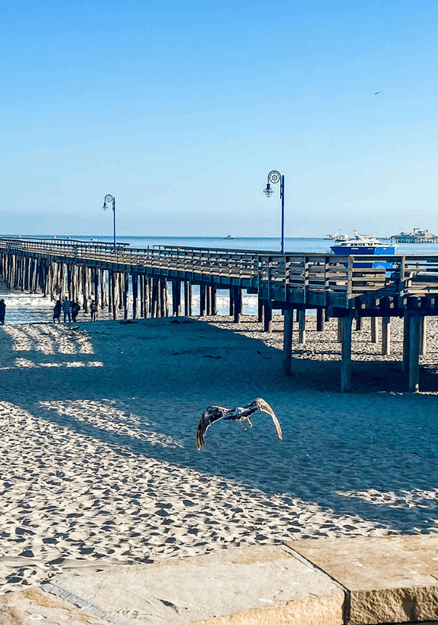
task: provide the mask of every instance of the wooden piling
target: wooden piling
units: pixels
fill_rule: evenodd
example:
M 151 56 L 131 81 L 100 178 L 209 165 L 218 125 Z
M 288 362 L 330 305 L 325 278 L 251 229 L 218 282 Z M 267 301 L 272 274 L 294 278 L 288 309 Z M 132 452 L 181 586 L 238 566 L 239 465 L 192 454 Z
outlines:
M 184 315 L 187 317 L 192 316 L 192 287 L 190 282 L 188 281 L 184 281 Z
M 133 273 L 131 277 L 132 279 L 132 313 L 133 319 L 137 319 L 138 315 L 138 290 L 139 282 L 138 277 L 139 277 L 137 273 Z
M 199 316 L 201 317 L 205 316 L 206 312 L 206 286 L 205 284 L 201 284 L 199 288 L 200 295 L 199 312 Z
M 234 317 L 234 289 L 231 285 L 229 291 L 229 314 L 230 316 Z
M 417 311 L 409 311 L 409 361 L 408 384 L 408 388 L 410 392 L 419 392 L 419 361 L 420 339 L 420 317 Z
M 377 317 L 372 317 L 370 318 L 371 330 L 371 343 L 372 343 L 376 344 L 378 339 L 378 334 Z
M 218 314 L 217 292 L 217 290 L 215 286 L 210 286 L 211 292 L 211 304 L 212 310 L 211 314 L 216 317 Z
M 420 355 L 424 357 L 427 353 L 427 317 L 423 315 L 420 319 Z
M 285 308 L 284 311 L 284 329 L 283 352 L 283 369 L 287 375 L 291 375 L 292 367 L 292 347 L 293 325 L 293 308 Z
M 263 323 L 263 319 L 264 307 L 263 300 L 262 300 L 259 295 L 258 300 L 258 322 Z
M 391 330 L 390 317 L 382 317 L 382 355 L 390 355 L 391 351 Z
M 352 314 L 349 315 L 340 319 L 342 327 L 342 351 L 341 374 L 341 392 L 349 392 L 351 389 L 351 368 L 352 370 L 351 354 Z
M 405 374 L 408 374 L 409 370 L 409 365 L 410 353 L 409 355 L 410 347 L 410 327 L 408 310 L 404 310 L 403 327 L 403 358 L 402 369 Z
M 299 343 L 301 344 L 305 344 L 306 342 L 306 311 L 304 310 L 300 310 L 299 313 Z
M 234 288 L 233 286 L 234 293 L 233 291 L 234 309 L 234 323 L 240 323 L 241 319 L 242 309 L 242 291 L 240 287 L 236 286 Z
M 264 331 L 270 333 L 271 333 L 273 329 L 272 318 L 272 309 L 269 301 L 264 301 L 264 308 L 263 319 Z
M 325 323 L 324 314 L 324 309 L 322 308 L 318 308 L 317 311 L 317 331 L 319 332 L 323 332 L 324 330 Z
M 130 274 L 128 273 L 124 273 L 123 276 L 124 277 L 123 284 L 123 304 L 124 320 L 128 319 L 129 313 L 129 292 L 130 278 Z

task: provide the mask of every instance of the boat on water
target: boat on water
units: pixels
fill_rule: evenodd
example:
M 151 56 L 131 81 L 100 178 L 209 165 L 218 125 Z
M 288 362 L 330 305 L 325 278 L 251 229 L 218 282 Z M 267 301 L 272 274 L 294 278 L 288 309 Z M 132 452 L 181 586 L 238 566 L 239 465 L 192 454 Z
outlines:
M 353 231 L 355 238 L 344 241 L 337 241 L 331 246 L 331 250 L 337 255 L 345 256 L 350 255 L 372 255 L 377 256 L 382 255 L 386 256 L 395 254 L 397 245 L 384 245 L 378 238 L 373 235 L 361 235 L 355 230 Z M 383 262 L 365 263 L 354 263 L 354 267 L 371 268 L 383 268 L 388 269 L 392 268 L 392 263 L 381 261 Z
M 341 232 L 340 231 L 332 235 L 328 234 L 326 236 L 327 241 L 328 240 L 332 240 L 336 242 L 342 242 L 347 241 L 350 239 L 349 235 L 345 234 L 341 234 Z
M 225 239 L 230 240 L 234 239 L 234 237 L 230 234 L 229 234 L 225 237 L 224 237 Z

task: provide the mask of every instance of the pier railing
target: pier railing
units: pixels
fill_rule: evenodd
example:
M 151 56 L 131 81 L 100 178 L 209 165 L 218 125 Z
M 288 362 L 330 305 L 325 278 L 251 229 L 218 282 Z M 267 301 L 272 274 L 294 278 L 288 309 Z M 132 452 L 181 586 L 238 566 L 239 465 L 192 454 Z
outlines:
M 0 252 L 23 253 L 50 258 L 55 262 L 76 263 L 92 262 L 119 271 L 146 271 L 178 279 L 189 279 L 199 282 L 206 280 L 225 288 L 235 284 L 264 291 L 268 299 L 309 303 L 313 301 L 325 305 L 328 294 L 337 295 L 339 303 L 347 307 L 354 306 L 355 298 L 368 294 L 378 297 L 397 297 L 401 298 L 434 296 L 438 297 L 438 255 L 337 256 L 332 254 L 318 254 L 288 253 L 283 255 L 270 251 L 217 248 L 213 249 L 178 246 L 157 246 L 146 248 L 133 248 L 121 244 L 114 249 L 112 244 L 63 239 L 20 238 L 2 237 L 0 241 Z

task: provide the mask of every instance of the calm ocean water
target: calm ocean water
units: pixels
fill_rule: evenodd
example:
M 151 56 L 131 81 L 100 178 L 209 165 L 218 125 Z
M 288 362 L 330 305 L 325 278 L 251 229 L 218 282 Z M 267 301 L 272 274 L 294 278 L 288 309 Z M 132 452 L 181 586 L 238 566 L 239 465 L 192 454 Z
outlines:
M 145 248 L 159 245 L 213 248 L 258 250 L 280 252 L 280 239 L 259 237 L 251 238 L 236 238 L 230 239 L 214 237 L 171 237 L 121 236 L 116 238 L 118 242 L 128 243 L 131 248 Z M 285 252 L 330 253 L 331 240 L 320 238 L 285 238 Z M 399 244 L 395 253 L 400 254 L 438 254 L 438 244 L 415 245 L 411 244 Z M 112 244 L 112 237 L 92 235 L 88 236 L 73 236 L 71 238 L 80 241 L 88 241 L 93 240 Z M 52 235 L 47 235 L 43 238 L 53 239 Z M 57 239 L 70 238 L 58 235 Z M 389 240 L 383 240 L 388 245 Z
M 130 248 L 145 248 L 159 245 L 235 249 L 259 250 L 276 252 L 280 252 L 280 240 L 273 238 L 238 238 L 230 239 L 207 237 L 117 237 L 118 242 L 128 243 Z M 41 296 L 18 292 L 8 292 L 0 282 L 0 296 L 5 298 L 7 306 L 6 323 L 35 322 L 51 322 L 53 302 Z M 285 243 L 285 252 L 330 253 L 331 240 L 319 238 L 286 238 Z M 398 246 L 397 253 L 402 254 L 438 254 L 438 244 L 416 245 L 403 244 Z M 257 296 L 245 294 L 243 299 L 244 309 L 244 314 L 257 314 Z M 228 315 L 228 291 L 218 291 L 218 300 L 219 314 Z M 86 237 L 82 236 L 72 236 L 71 239 L 86 241 L 94 240 L 99 242 L 112 243 L 112 237 L 91 235 Z M 194 314 L 199 307 L 199 288 L 194 286 Z M 78 321 L 89 321 L 89 315 L 85 316 L 81 310 Z M 101 319 L 109 319 L 107 311 L 101 311 L 99 315 Z M 41 238 L 53 239 L 52 234 Z M 70 238 L 57 236 L 57 239 Z

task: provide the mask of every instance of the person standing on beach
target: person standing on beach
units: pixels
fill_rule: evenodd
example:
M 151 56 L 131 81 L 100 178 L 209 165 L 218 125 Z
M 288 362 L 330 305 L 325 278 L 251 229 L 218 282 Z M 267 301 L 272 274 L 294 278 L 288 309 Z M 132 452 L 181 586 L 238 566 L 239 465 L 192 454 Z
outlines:
M 56 319 L 60 324 L 61 308 L 61 301 L 59 300 L 57 300 L 55 306 L 53 310 L 53 322 L 56 323 Z
M 73 302 L 71 303 L 71 307 L 72 319 L 75 324 L 80 308 L 80 306 L 78 302 Z
M 91 321 L 95 321 L 96 319 L 97 314 L 98 310 L 97 305 L 95 301 L 94 300 L 91 304 L 90 308 L 91 316 Z
M 66 298 L 65 297 L 62 303 L 62 310 L 64 314 L 64 323 L 66 323 L 68 318 L 68 321 L 70 324 L 71 320 L 71 306 L 70 301 Z
M 6 305 L 4 299 L 1 299 L 0 302 L 0 324 L 3 325 L 4 325 L 5 319 Z

